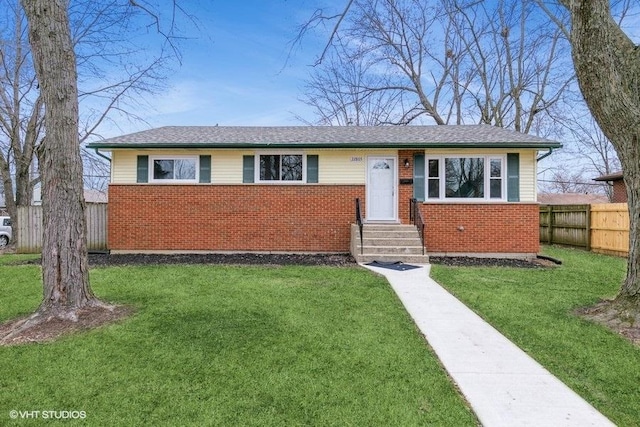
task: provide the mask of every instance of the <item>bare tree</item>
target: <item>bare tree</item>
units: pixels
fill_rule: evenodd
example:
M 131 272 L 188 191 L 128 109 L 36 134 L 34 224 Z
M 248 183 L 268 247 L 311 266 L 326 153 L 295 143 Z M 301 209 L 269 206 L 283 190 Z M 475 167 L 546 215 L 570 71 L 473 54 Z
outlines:
M 563 72 L 571 67 L 565 60 L 567 47 L 561 30 L 544 20 L 536 9 L 534 1 L 524 0 L 510 2 L 500 1 L 493 4 L 486 2 L 470 2 L 466 5 L 458 0 L 449 0 L 444 2 L 447 12 L 446 18 L 453 23 L 455 37 L 464 43 L 466 54 L 463 67 L 472 78 L 465 93 L 470 99 L 467 110 L 468 116 L 477 117 L 480 112 L 480 122 L 513 129 L 520 132 L 529 133 L 536 130 L 537 120 L 550 113 L 551 109 L 562 100 L 562 95 L 573 79 L 572 73 Z
M 21 0 L 28 23 L 30 47 L 39 88 L 39 94 L 44 110 L 44 125 L 47 133 L 37 146 L 38 162 L 40 166 L 43 198 L 43 237 L 42 260 L 43 299 L 37 311 L 30 317 L 14 323 L 11 331 L 0 339 L 2 343 L 8 342 L 25 330 L 31 327 L 55 318 L 65 320 L 76 321 L 83 311 L 113 309 L 94 296 L 89 283 L 86 235 L 85 204 L 83 192 L 83 170 L 81 158 L 78 79 L 75 50 L 69 18 L 69 2 L 65 0 Z M 133 7 L 142 7 L 132 1 Z
M 563 152 L 562 161 L 557 162 L 558 168 L 579 162 L 584 166 L 576 169 L 581 181 L 588 182 L 599 176 L 608 175 L 621 170 L 620 162 L 614 147 L 600 128 L 589 112 L 585 112 L 580 108 L 576 107 L 574 111 L 563 113 L 561 124 L 565 129 L 564 138 L 566 142 Z M 602 190 L 611 199 L 613 195 L 611 186 L 602 183 Z
M 445 124 L 447 120 L 442 116 L 439 106 L 441 95 L 446 86 L 446 77 L 451 57 L 446 55 L 436 55 L 433 51 L 430 41 L 436 40 L 439 29 L 438 14 L 434 5 L 420 0 L 399 1 L 395 0 L 383 0 L 375 2 L 355 1 L 344 37 L 354 41 L 359 46 L 357 55 L 368 58 L 371 63 L 376 64 L 378 71 L 386 76 L 382 85 L 366 88 L 369 92 L 398 91 L 414 96 L 414 107 L 402 112 L 400 123 L 406 123 L 422 114 L 428 116 L 437 124 Z
M 330 40 L 316 65 L 325 69 L 313 75 L 312 80 L 319 74 L 334 74 L 333 79 L 341 81 L 340 91 L 324 91 L 315 84 L 308 84 L 303 98 L 306 102 L 310 100 L 317 105 L 323 104 L 329 109 L 345 92 L 358 99 L 385 99 L 394 98 L 401 102 L 392 116 L 392 121 L 382 118 L 372 121 L 378 123 L 407 124 L 422 116 L 427 116 L 437 124 L 444 124 L 446 119 L 442 117 L 437 104 L 446 83 L 443 78 L 451 62 L 451 57 L 444 56 L 431 62 L 432 53 L 426 47 L 439 31 L 438 14 L 433 5 L 417 0 L 398 1 L 394 0 L 384 0 L 372 2 L 355 0 L 348 2 L 342 15 L 326 16 L 318 11 L 303 28 L 300 37 L 308 29 L 333 18 L 338 20 Z M 342 73 L 351 71 L 349 64 L 367 64 L 366 69 L 359 69 L 360 75 L 357 82 Z M 436 89 L 430 90 L 432 83 Z
M 130 2 L 122 0 L 111 0 L 103 2 L 91 2 L 76 0 L 68 5 L 72 42 L 77 59 L 80 113 L 79 130 L 80 144 L 95 133 L 114 112 L 136 118 L 135 111 L 141 97 L 162 87 L 163 76 L 170 58 L 176 54 L 169 43 L 156 43 L 159 47 L 142 44 L 135 35 L 149 32 L 145 26 L 157 20 Z M 18 0 L 0 0 L 4 10 L 0 17 L 0 175 L 9 213 L 14 219 L 16 236 L 19 229 L 17 222 L 17 207 L 31 204 L 34 186 L 40 181 L 38 163 L 34 160 L 37 148 L 44 135 L 44 110 L 27 36 L 24 12 Z M 105 175 L 102 160 L 84 154 L 91 175 Z
M 22 1 L 29 24 L 29 39 L 45 112 L 46 137 L 37 149 L 42 172 L 43 202 L 43 220 L 44 224 L 42 268 L 44 295 L 39 311 L 24 325 L 52 317 L 75 320 L 79 309 L 103 305 L 92 293 L 89 284 L 82 173 L 78 128 L 79 119 L 76 62 L 68 17 L 67 3 L 63 1 L 33 0 Z
M 371 71 L 372 65 L 367 63 L 361 58 L 346 59 L 349 55 L 346 51 L 342 50 L 331 53 L 324 66 L 314 70 L 304 89 L 305 96 L 299 99 L 312 108 L 317 119 L 313 124 L 298 116 L 298 119 L 309 124 L 320 125 L 334 125 L 375 126 L 399 121 L 402 113 L 402 93 L 397 91 L 372 91 L 367 89 L 378 85 L 376 80 L 382 78 Z
M 563 53 L 567 46 L 562 31 L 537 15 L 530 1 L 504 2 L 462 2 L 455 0 L 380 0 L 349 2 L 349 18 L 341 21 L 341 29 L 333 29 L 331 46 L 349 45 L 352 53 L 342 59 L 350 64 L 355 58 L 373 65 L 366 71 L 379 77 L 356 89 L 360 96 L 382 92 L 398 94 L 402 100 L 398 117 L 392 124 L 407 124 L 417 119 L 438 124 L 488 123 L 528 133 L 540 131 L 541 122 L 556 104 L 562 101 L 561 95 L 572 80 L 572 74 L 558 69 L 557 64 L 563 61 Z M 307 88 L 307 98 L 332 104 L 334 92 L 321 93 L 314 84 Z M 332 60 L 326 67 L 338 71 Z M 324 61 L 330 56 L 323 53 Z
M 583 167 L 571 166 L 567 164 L 562 164 L 555 167 L 548 174 L 546 179 L 540 180 L 543 185 L 542 191 L 548 193 L 569 193 L 592 194 L 599 194 L 606 195 L 608 187 L 605 183 L 599 183 L 593 182 L 593 172 Z
M 32 161 L 35 155 L 35 148 L 41 137 L 44 113 L 42 100 L 37 89 L 37 82 L 31 59 L 22 9 L 17 2 L 3 0 L 5 13 L 1 18 L 7 25 L 3 26 L 0 57 L 0 174 L 8 212 L 15 221 L 17 206 L 30 204 L 33 186 L 31 174 Z

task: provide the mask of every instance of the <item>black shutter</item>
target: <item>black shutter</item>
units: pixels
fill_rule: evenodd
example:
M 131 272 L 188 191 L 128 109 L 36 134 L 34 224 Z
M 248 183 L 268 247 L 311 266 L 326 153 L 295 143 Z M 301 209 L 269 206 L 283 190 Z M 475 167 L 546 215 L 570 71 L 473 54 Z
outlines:
M 319 160 L 318 155 L 307 155 L 307 183 L 319 183 L 319 170 L 318 166 L 319 164 Z
M 199 183 L 211 183 L 211 155 L 199 155 Z
M 414 154 L 413 186 L 413 197 L 419 201 L 425 201 L 425 154 Z
M 254 156 L 250 155 L 244 155 L 243 158 L 243 183 L 253 183 L 255 175 L 254 170 Z
M 149 156 L 145 155 L 138 155 L 137 158 L 137 178 L 136 183 L 147 183 L 149 175 L 148 171 L 149 163 Z

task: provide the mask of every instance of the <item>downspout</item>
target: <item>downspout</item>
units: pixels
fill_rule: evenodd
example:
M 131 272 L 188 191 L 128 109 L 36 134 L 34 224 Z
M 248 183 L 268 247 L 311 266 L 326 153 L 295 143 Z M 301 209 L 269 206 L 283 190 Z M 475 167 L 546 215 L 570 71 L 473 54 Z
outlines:
M 111 162 L 111 158 L 108 157 L 101 153 L 100 153 L 98 148 L 95 148 L 94 150 L 96 154 L 97 155 L 102 158 L 106 159 L 110 164 Z
M 549 150 L 548 152 L 542 155 L 536 159 L 536 162 L 538 162 L 549 156 L 553 153 L 553 148 L 549 148 L 548 150 Z

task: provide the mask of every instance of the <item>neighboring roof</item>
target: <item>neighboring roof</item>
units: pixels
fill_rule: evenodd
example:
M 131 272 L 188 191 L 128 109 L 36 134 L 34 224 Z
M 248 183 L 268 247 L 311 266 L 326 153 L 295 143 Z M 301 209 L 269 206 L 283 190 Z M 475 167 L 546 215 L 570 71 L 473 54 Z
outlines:
M 607 196 L 598 194 L 568 193 L 538 193 L 538 202 L 542 204 L 557 205 L 577 205 L 584 204 L 609 203 Z
M 614 181 L 621 180 L 623 179 L 623 175 L 622 171 L 621 171 L 606 175 L 599 176 L 601 177 L 594 178 L 594 181 Z
M 478 146 L 501 148 L 529 148 L 544 149 L 561 147 L 560 143 L 535 136 L 489 125 L 434 125 L 430 126 L 300 126 L 278 127 L 172 126 L 162 127 L 112 138 L 88 144 L 89 148 L 103 148 L 107 149 L 120 148 L 426 148 L 437 147 L 474 148 Z
M 94 189 L 90 189 L 84 188 L 84 194 L 85 202 L 90 203 L 108 203 L 108 190 L 103 191 Z M 42 199 L 41 184 L 39 183 L 34 186 L 32 198 L 32 203 L 36 205 L 42 204 Z
M 106 191 L 102 191 L 93 189 L 85 189 L 84 194 L 85 202 L 90 203 L 108 203 L 108 195 Z

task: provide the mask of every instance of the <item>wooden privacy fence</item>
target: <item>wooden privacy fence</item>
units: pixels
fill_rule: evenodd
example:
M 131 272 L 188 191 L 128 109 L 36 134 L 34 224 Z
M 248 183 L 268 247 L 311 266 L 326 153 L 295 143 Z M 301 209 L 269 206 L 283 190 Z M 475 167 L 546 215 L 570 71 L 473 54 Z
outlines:
M 27 206 L 18 208 L 18 240 L 16 243 L 16 251 L 19 253 L 39 253 L 42 247 L 43 219 L 42 210 L 42 206 Z M 102 251 L 107 249 L 107 213 L 108 205 L 105 203 L 87 203 L 85 212 L 87 220 L 87 240 L 88 250 L 93 251 Z
M 628 256 L 629 248 L 629 218 L 628 205 L 625 203 L 612 203 L 610 204 L 597 204 L 591 205 L 591 250 L 598 252 L 621 256 Z
M 589 205 L 540 205 L 540 241 L 544 243 L 568 245 L 582 247 L 590 250 L 589 234 L 590 212 Z
M 629 219 L 627 203 L 607 204 L 577 205 L 540 205 L 540 243 L 559 244 L 580 247 L 597 252 L 605 253 L 627 257 L 629 249 Z

